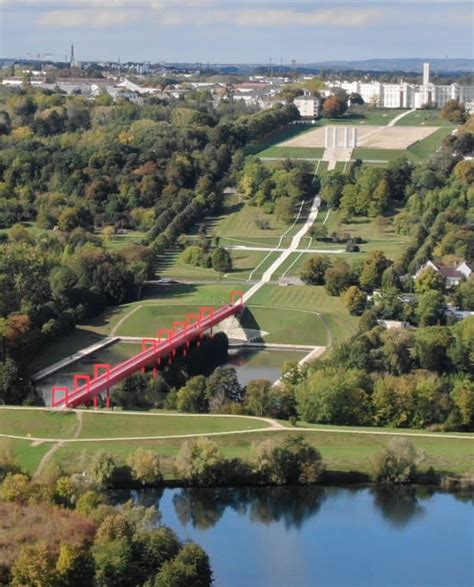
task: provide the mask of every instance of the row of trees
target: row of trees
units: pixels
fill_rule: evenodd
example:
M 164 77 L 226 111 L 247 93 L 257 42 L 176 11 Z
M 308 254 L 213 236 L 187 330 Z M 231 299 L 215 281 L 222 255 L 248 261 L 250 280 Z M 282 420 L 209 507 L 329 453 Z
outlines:
M 313 186 L 313 174 L 310 166 L 304 162 L 281 161 L 275 168 L 270 168 L 257 158 L 250 158 L 245 165 L 240 176 L 240 191 L 251 204 L 262 208 L 265 212 L 273 213 L 284 222 L 288 223 L 293 219 L 295 207 L 298 202 L 309 197 Z

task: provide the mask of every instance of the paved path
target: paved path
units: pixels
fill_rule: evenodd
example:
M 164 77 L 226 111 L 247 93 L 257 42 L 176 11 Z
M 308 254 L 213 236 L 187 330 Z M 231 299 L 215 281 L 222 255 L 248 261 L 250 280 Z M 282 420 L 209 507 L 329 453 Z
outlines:
M 245 305 L 263 286 L 271 281 L 272 276 L 278 269 L 288 258 L 293 253 L 299 248 L 301 240 L 305 235 L 314 223 L 317 217 L 321 201 L 319 196 L 315 196 L 309 213 L 306 221 L 303 226 L 292 238 L 290 245 L 268 269 L 264 273 L 260 281 L 254 285 L 244 294 L 243 299 Z M 278 249 L 279 245 L 275 248 Z

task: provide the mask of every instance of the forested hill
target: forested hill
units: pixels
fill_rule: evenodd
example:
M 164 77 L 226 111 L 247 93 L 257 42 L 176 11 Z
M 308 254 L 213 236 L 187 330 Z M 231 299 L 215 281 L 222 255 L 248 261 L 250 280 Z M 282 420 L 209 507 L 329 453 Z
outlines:
M 91 102 L 80 96 L 68 96 L 29 88 L 3 89 L 0 98 L 0 224 L 2 242 L 0 246 L 0 305 L 1 327 L 0 402 L 14 403 L 23 400 L 28 391 L 26 375 L 30 357 L 55 337 L 72 329 L 76 323 L 101 311 L 106 305 L 122 303 L 135 297 L 143 281 L 151 276 L 154 255 L 172 244 L 188 228 L 216 209 L 221 201 L 223 175 L 237 173 L 243 162 L 243 148 L 248 142 L 299 117 L 294 106 L 279 106 L 263 112 L 254 112 L 239 104 L 225 104 L 215 110 L 206 92 L 191 94 L 186 100 L 167 104 L 151 98 L 139 106 L 124 100 L 115 103 L 106 94 Z M 98 229 L 104 234 L 109 230 L 137 229 L 145 233 L 142 243 L 111 251 L 97 235 Z

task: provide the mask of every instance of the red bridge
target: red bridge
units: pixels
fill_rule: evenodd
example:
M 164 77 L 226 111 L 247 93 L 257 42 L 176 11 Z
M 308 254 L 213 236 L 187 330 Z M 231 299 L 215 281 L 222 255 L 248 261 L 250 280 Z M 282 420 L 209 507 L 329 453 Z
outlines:
M 198 339 L 198 346 L 207 331 L 212 331 L 213 327 L 227 318 L 240 312 L 243 307 L 243 292 L 239 290 L 231 291 L 231 303 L 218 309 L 211 306 L 201 307 L 199 313 L 187 315 L 186 320 L 174 322 L 171 329 L 158 329 L 156 338 L 142 338 L 142 351 L 129 359 L 113 367 L 109 364 L 95 364 L 93 376 L 78 374 L 74 375 L 73 388 L 53 386 L 51 405 L 57 408 L 73 408 L 93 400 L 94 407 L 98 407 L 98 398 L 101 393 L 106 392 L 106 406 L 110 408 L 110 388 L 141 369 L 143 373 L 147 367 L 152 367 L 154 376 L 163 359 L 169 357 L 170 362 L 176 356 L 178 349 L 182 348 L 184 357 L 188 352 L 191 342 Z M 62 394 L 58 399 L 57 394 Z

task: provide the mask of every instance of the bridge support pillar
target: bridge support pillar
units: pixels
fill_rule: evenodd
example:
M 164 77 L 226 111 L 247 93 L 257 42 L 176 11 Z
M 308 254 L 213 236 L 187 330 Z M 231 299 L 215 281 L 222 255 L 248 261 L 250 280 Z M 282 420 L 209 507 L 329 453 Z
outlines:
M 109 409 L 110 409 L 111 405 L 110 396 L 110 389 L 107 389 L 106 392 L 106 408 Z
M 93 406 L 96 411 L 98 408 L 98 397 L 96 394 L 93 399 Z

